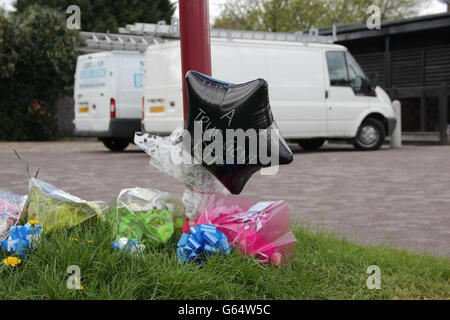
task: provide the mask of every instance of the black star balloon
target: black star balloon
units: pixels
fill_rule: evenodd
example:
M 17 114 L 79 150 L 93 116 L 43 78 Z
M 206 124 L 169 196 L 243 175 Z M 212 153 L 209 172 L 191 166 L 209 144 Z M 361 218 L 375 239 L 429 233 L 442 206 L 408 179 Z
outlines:
M 289 164 L 293 159 L 292 152 L 281 135 L 273 119 L 268 96 L 268 83 L 262 79 L 258 79 L 242 84 L 234 84 L 218 80 L 194 71 L 189 71 L 186 75 L 187 101 L 187 116 L 185 128 L 190 134 L 189 144 L 185 145 L 189 150 L 192 156 L 216 176 L 229 191 L 234 194 L 239 194 L 250 176 L 261 168 L 281 164 Z

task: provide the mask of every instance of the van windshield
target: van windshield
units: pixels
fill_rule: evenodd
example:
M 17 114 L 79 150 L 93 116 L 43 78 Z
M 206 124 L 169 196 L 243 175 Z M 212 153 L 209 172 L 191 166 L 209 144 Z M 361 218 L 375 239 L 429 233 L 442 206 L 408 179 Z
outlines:
M 346 52 L 346 58 L 349 76 L 350 86 L 357 91 L 360 91 L 364 81 L 368 79 L 361 68 L 353 57 L 349 52 Z

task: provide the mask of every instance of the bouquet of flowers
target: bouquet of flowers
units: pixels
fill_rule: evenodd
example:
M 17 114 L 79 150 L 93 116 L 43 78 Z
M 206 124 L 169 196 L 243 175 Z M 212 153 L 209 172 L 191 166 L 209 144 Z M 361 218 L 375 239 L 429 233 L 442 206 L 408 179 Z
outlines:
M 164 243 L 168 241 L 174 232 L 175 226 L 180 228 L 183 222 L 180 216 L 183 212 L 177 205 L 169 193 L 164 192 L 154 189 L 130 188 L 121 190 L 116 202 L 116 207 L 114 211 L 113 220 L 118 238 L 136 239 L 139 243 L 152 244 Z
M 32 177 L 29 182 L 29 193 L 26 205 L 26 220 L 38 220 L 43 229 L 43 231 L 49 233 L 54 231 L 73 227 L 91 218 L 102 214 L 104 210 L 108 208 L 107 203 L 100 201 L 89 201 L 83 200 L 41 180 Z
M 215 193 L 210 196 L 200 217 L 196 222 L 198 224 L 211 224 L 226 235 L 231 246 L 239 249 L 243 255 L 251 256 L 260 262 L 268 262 L 277 265 L 284 264 L 294 256 L 296 239 L 290 229 L 290 216 L 288 206 L 282 201 L 266 201 L 258 202 L 235 195 L 228 195 L 220 193 Z

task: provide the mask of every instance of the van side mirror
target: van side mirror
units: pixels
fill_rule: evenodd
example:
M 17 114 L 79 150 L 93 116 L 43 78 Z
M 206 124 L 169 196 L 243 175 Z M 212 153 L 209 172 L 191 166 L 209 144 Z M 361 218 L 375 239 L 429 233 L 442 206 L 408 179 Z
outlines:
M 369 90 L 369 94 L 371 95 L 375 95 L 375 90 L 377 86 L 378 74 L 375 73 L 370 76 Z
M 374 73 L 375 74 L 372 74 L 370 78 L 371 88 L 373 90 L 375 90 L 376 86 L 377 86 L 378 74 Z

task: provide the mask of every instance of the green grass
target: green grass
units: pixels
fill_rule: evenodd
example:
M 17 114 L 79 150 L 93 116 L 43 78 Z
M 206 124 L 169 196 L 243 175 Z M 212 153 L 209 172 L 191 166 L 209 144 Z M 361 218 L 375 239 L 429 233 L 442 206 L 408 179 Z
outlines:
M 244 258 L 235 250 L 227 257 L 215 256 L 201 266 L 194 263 L 178 265 L 175 250 L 179 235 L 175 235 L 167 245 L 147 250 L 143 256 L 132 257 L 110 249 L 113 239 L 112 228 L 106 223 L 94 222 L 48 236 L 21 264 L 15 267 L 0 266 L 0 299 L 449 299 L 450 258 L 446 257 L 435 257 L 423 254 L 415 254 L 385 246 L 365 247 L 339 238 L 335 235 L 300 226 L 293 227 L 297 242 L 295 259 L 283 267 L 266 266 L 262 267 L 249 258 Z M 369 290 L 366 286 L 366 268 L 370 265 L 378 265 L 381 269 L 381 290 Z M 66 272 L 68 265 L 78 265 L 81 270 L 81 282 L 83 290 L 69 290 L 66 285 L 69 276 Z M 1 260 L 8 255 L 2 251 L 0 255 Z M 79 238 L 77 243 L 70 238 Z M 91 245 L 86 240 L 94 240 Z

